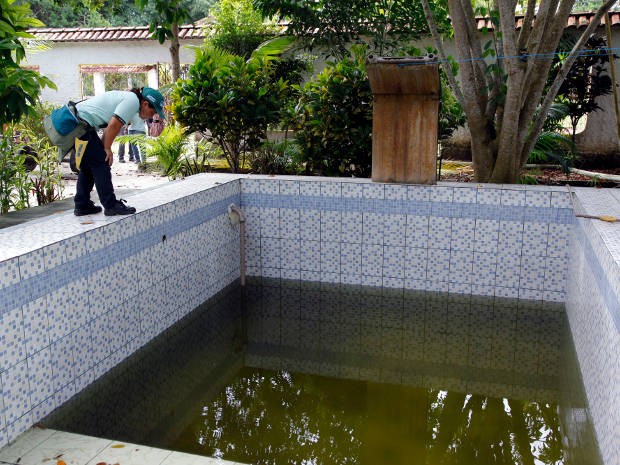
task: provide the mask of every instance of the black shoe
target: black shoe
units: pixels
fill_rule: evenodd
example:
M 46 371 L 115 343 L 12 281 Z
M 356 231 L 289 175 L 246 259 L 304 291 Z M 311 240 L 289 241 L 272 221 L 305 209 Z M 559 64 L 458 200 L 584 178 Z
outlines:
M 113 207 L 105 209 L 104 213 L 106 216 L 125 215 L 132 214 L 136 212 L 136 208 L 126 206 L 126 201 L 122 199 L 118 199 Z
M 120 164 L 121 163 L 125 163 L 125 160 L 123 159 L 119 159 Z
M 83 208 L 77 208 L 77 206 L 74 210 L 74 215 L 77 216 L 81 216 L 100 213 L 102 211 L 102 207 L 100 206 L 96 206 L 92 203 L 90 206 Z

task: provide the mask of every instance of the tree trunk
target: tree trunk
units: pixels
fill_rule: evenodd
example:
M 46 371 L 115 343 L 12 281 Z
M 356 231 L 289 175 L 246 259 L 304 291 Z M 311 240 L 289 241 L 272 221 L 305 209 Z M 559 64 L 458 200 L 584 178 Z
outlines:
M 543 96 L 545 83 L 552 63 L 553 56 L 575 0 L 543 0 L 538 9 L 536 0 L 528 0 L 526 14 L 519 31 L 515 27 L 515 9 L 518 2 L 511 0 L 497 0 L 493 1 L 496 12 L 493 26 L 486 31 L 478 31 L 471 0 L 449 0 L 448 4 L 454 32 L 455 56 L 459 63 L 460 83 L 450 77 L 450 83 L 466 115 L 471 137 L 471 146 L 476 182 L 516 183 L 542 128 L 544 120 L 562 81 L 575 60 L 585 41 L 594 31 L 604 14 L 617 0 L 605 0 L 566 59 L 551 86 Z M 428 0 L 422 0 L 425 15 L 442 61 L 447 62 Z
M 178 23 L 174 23 L 171 25 L 172 35 L 171 44 L 169 49 L 171 57 L 172 77 L 173 83 L 178 81 L 181 73 L 180 58 L 179 26 Z

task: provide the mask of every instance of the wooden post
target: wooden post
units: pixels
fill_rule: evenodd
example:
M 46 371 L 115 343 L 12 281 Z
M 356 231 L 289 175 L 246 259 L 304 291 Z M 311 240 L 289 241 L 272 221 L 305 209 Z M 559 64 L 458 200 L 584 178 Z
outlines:
M 369 56 L 366 66 L 373 95 L 372 173 L 372 181 L 429 184 L 434 184 L 436 180 L 436 167 L 440 90 L 438 65 L 433 57 L 413 58 L 385 58 Z

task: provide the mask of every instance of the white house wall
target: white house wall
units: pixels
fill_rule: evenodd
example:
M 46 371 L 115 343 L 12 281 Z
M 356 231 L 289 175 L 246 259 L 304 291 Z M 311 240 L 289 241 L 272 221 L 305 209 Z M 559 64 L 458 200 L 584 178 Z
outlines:
M 79 66 L 89 64 L 140 65 L 170 62 L 169 42 L 162 44 L 154 41 L 83 42 L 61 42 L 51 43 L 49 49 L 44 51 L 29 51 L 24 64 L 28 66 L 36 66 L 39 72 L 53 81 L 59 89 L 43 89 L 42 100 L 56 104 L 62 104 L 70 100 L 77 100 L 82 99 Z M 180 50 L 180 57 L 181 63 L 190 63 L 194 61 L 194 51 L 186 45 L 200 45 L 203 40 L 188 40 L 183 43 Z

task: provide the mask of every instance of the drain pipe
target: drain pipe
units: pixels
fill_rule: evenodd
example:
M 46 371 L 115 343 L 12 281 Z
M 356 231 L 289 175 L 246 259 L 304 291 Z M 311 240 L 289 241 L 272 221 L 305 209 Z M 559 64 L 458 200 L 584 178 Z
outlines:
M 246 268 L 245 245 L 245 217 L 241 209 L 234 204 L 230 204 L 228 208 L 228 215 L 232 225 L 236 225 L 239 224 L 240 230 L 240 283 L 243 288 L 246 283 Z

